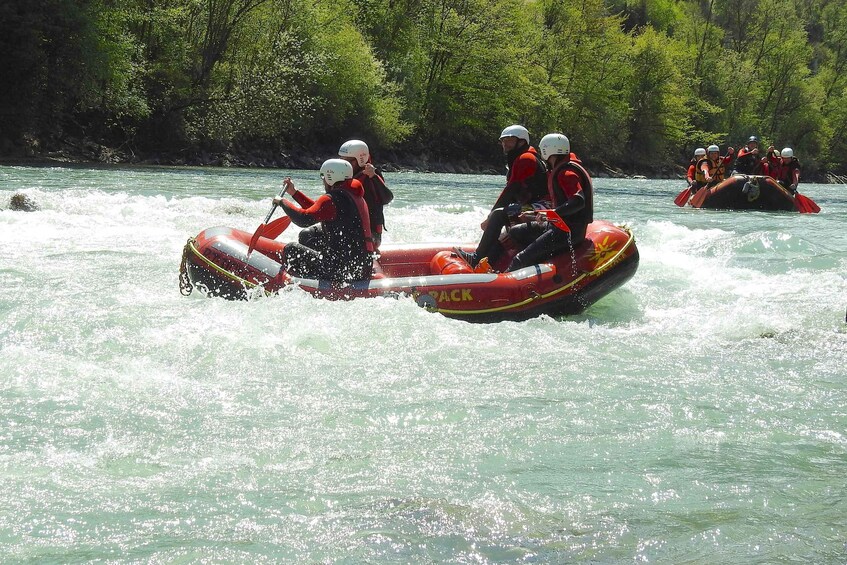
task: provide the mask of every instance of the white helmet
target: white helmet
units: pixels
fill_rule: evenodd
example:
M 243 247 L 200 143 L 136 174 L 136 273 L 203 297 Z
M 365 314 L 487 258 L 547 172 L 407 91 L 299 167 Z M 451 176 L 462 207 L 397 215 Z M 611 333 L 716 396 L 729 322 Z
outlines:
M 568 137 L 559 133 L 551 133 L 544 136 L 539 143 L 539 149 L 543 160 L 547 160 L 552 155 L 570 155 L 570 145 Z
M 360 167 L 364 167 L 370 157 L 368 145 L 363 141 L 354 139 L 344 142 L 338 151 L 338 155 L 342 157 L 355 157 Z
M 320 169 L 320 176 L 330 187 L 340 181 L 353 178 L 353 171 L 352 166 L 348 161 L 341 159 L 327 159 L 322 165 Z
M 789 147 L 786 147 L 780 151 L 780 156 L 784 158 L 792 158 L 793 156 L 793 149 Z
M 524 127 L 520 125 L 512 125 L 505 128 L 502 132 L 500 136 L 501 141 L 504 137 L 516 137 L 524 140 L 528 143 L 530 143 L 530 139 L 528 130 Z
M 714 152 L 720 152 L 720 148 L 716 145 L 712 145 L 708 146 L 707 150 L 709 153 Z
M 694 154 L 695 157 L 699 157 L 706 156 L 707 153 L 705 148 L 700 147 L 695 149 Z

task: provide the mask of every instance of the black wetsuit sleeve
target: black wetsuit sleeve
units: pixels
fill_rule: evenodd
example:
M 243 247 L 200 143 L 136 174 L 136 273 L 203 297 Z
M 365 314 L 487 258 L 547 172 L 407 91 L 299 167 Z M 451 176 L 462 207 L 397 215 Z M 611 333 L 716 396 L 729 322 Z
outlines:
M 380 174 L 378 174 L 373 177 L 373 185 L 381 202 L 381 204 L 386 205 L 393 201 L 394 196 L 391 190 L 386 185 L 384 180 Z
M 308 214 L 304 213 L 300 210 L 289 205 L 283 200 L 280 205 L 291 219 L 293 223 L 299 227 L 307 227 L 318 223 L 318 220 Z
M 505 187 L 492 207 L 492 209 L 503 208 L 509 204 L 518 202 L 517 194 L 519 194 L 522 187 L 522 183 L 509 183 Z
M 559 216 L 564 217 L 572 215 L 584 209 L 586 203 L 583 193 L 579 193 L 568 199 L 566 202 L 555 209 L 556 212 Z

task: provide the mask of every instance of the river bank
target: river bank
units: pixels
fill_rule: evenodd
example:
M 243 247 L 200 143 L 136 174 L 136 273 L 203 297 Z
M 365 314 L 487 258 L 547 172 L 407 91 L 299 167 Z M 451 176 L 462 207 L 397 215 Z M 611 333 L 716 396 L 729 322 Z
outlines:
M 186 166 L 317 170 L 325 159 L 335 154 L 335 147 L 289 147 L 278 150 L 264 149 L 215 149 L 193 148 L 175 152 L 153 152 L 141 154 L 131 150 L 111 147 L 88 140 L 65 139 L 51 147 L 45 147 L 35 144 L 0 154 L 0 164 L 40 166 L 75 165 Z M 504 163 L 497 163 L 497 157 L 485 158 L 472 155 L 448 159 L 425 150 L 396 151 L 384 150 L 374 155 L 375 164 L 384 172 L 407 172 L 465 174 L 504 174 Z M 597 178 L 624 178 L 670 180 L 674 179 L 685 180 L 687 165 L 635 167 L 608 163 L 580 155 L 590 174 Z M 828 172 L 822 173 L 804 172 L 803 180 L 807 182 L 847 184 L 847 176 Z

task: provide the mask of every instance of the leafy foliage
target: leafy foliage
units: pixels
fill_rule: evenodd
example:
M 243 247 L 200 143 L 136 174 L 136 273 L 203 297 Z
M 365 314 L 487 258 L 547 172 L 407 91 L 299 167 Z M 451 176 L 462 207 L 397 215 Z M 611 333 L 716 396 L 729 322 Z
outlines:
M 847 156 L 847 3 L 828 0 L 419 0 L 8 0 L 0 4 L 0 152 L 74 135 L 120 144 L 145 153 L 206 146 L 327 147 L 354 136 L 367 139 L 374 147 L 426 151 L 454 160 L 470 154 L 487 159 L 496 153 L 496 134 L 509 123 L 523 123 L 537 139 L 550 130 L 567 133 L 576 149 L 586 160 L 633 167 L 684 162 L 694 147 L 714 143 L 739 145 L 752 133 L 779 146 L 792 145 L 808 170 L 827 169 L 844 174 Z

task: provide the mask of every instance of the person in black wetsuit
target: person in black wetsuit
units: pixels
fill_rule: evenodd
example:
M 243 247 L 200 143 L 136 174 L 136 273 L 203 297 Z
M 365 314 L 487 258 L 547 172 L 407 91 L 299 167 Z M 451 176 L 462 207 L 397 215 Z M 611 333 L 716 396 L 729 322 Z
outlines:
M 521 215 L 528 221 L 517 225 L 510 230 L 510 236 L 513 241 L 526 246 L 512 260 L 507 270 L 512 271 L 538 263 L 563 251 L 577 246 L 584 241 L 588 225 L 593 221 L 593 188 L 591 178 L 577 157 L 570 150 L 569 138 L 559 133 L 552 133 L 544 136 L 539 144 L 539 149 L 548 166 L 547 180 L 548 194 L 554 210 L 565 222 L 570 230 L 569 232 L 555 226 L 542 215 L 529 212 Z
M 482 258 L 488 257 L 491 264 L 502 254 L 503 248 L 499 240 L 502 229 L 515 220 L 521 212 L 537 208 L 550 208 L 546 186 L 546 166 L 530 143 L 529 131 L 521 125 L 512 125 L 503 130 L 500 137 L 500 143 L 507 162 L 507 182 L 487 218 L 482 224 L 483 234 L 475 252 L 469 253 L 459 248 L 453 250 L 474 268 Z
M 381 242 L 385 224 L 385 219 L 383 208 L 393 200 L 394 196 L 386 184 L 381 172 L 373 165 L 368 145 L 363 141 L 354 139 L 346 141 L 339 149 L 338 154 L 341 158 L 349 162 L 353 166 L 354 179 L 358 180 L 364 186 L 364 197 L 369 209 L 371 233 L 374 240 L 374 246 L 377 253 Z
M 372 273 L 374 249 L 370 229 L 369 213 L 364 197 L 364 189 L 359 181 L 353 179 L 353 168 L 347 161 L 340 159 L 329 159 L 322 164 L 320 171 L 326 193 L 314 201 L 295 188 L 290 178 L 284 179 L 285 193 L 293 197 L 297 204 L 290 202 L 282 197 L 277 197 L 274 202 L 282 207 L 293 223 L 301 227 L 313 226 L 320 223 L 320 228 L 308 239 L 309 245 L 291 242 L 285 245 L 283 260 L 286 271 L 293 276 L 329 280 L 335 282 L 346 282 L 370 278 Z
M 751 136 L 745 146 L 736 153 L 735 168 L 734 172 L 750 175 L 759 175 L 763 174 L 761 160 L 759 156 L 759 139 L 755 136 Z

